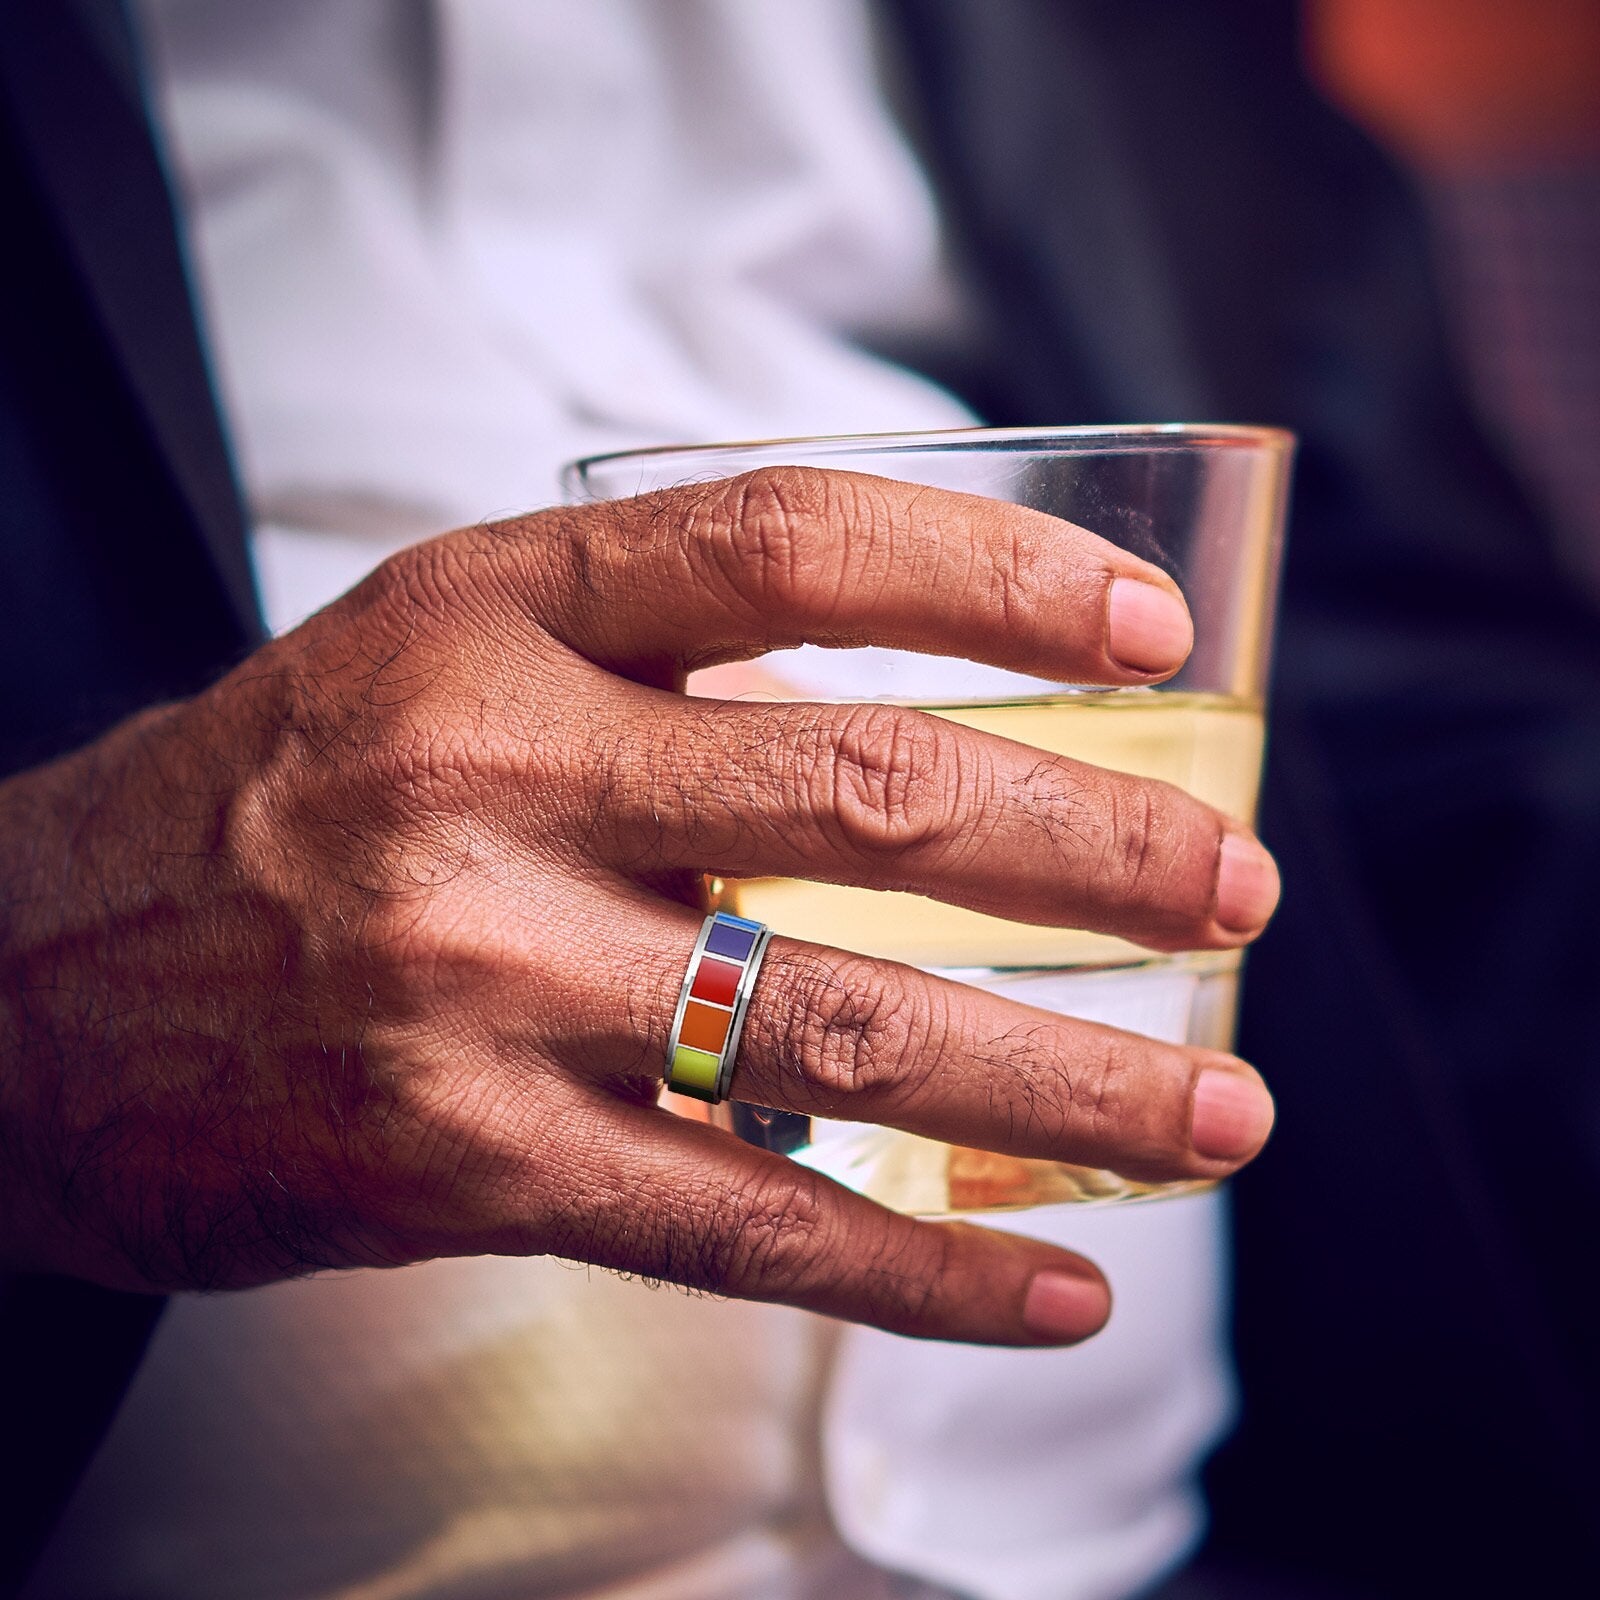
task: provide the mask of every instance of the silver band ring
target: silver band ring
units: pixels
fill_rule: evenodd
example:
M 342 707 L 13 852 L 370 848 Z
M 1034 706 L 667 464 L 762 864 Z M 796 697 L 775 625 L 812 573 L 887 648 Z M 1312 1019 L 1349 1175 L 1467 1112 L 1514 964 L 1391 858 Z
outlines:
M 665 1084 L 672 1091 L 715 1104 L 727 1098 L 750 999 L 771 934 L 766 925 L 719 911 L 706 917 L 693 949 L 678 1000 L 666 1051 Z

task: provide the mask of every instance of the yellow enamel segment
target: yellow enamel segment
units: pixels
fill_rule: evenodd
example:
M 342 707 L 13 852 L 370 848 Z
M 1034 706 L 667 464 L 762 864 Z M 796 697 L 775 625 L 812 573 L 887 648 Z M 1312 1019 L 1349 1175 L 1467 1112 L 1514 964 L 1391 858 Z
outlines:
M 674 1049 L 669 1087 L 678 1090 L 701 1090 L 710 1094 L 715 1091 L 720 1065 L 720 1055 L 680 1044 Z

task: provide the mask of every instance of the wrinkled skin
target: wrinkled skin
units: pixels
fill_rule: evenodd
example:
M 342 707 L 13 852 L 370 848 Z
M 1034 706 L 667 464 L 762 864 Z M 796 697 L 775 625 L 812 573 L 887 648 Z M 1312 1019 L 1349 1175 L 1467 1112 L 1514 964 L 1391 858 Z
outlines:
M 996 1343 L 1054 1343 L 1092 1332 L 1107 1315 L 1106 1287 L 1090 1263 L 1040 1242 L 896 1216 L 803 1168 L 656 1107 L 666 1034 L 697 926 L 700 872 L 785 874 L 914 891 L 1018 919 L 1115 931 L 1160 949 L 1238 947 L 1260 930 L 1277 895 L 1271 861 L 1239 826 L 1171 787 L 1095 770 L 900 708 L 727 703 L 683 696 L 686 670 L 802 641 L 924 648 L 1067 681 L 1144 684 L 1170 674 L 1188 647 L 1181 629 L 1153 672 L 1123 668 L 1109 654 L 1114 578 L 1176 592 L 1158 571 L 1082 531 L 1011 506 L 859 476 L 788 469 L 463 531 L 414 547 L 194 700 L 148 711 L 71 757 L 0 786 L 0 1251 L 5 1265 L 156 1289 L 250 1285 L 323 1267 L 396 1264 L 443 1254 L 551 1253 L 735 1295 L 779 1300 L 909 1333 Z M 1019 1155 L 1065 1158 L 1152 1179 L 1224 1176 L 1264 1139 L 1271 1103 L 1245 1063 L 1032 1010 L 901 967 L 775 938 L 757 987 L 733 1092 L 758 1104 L 878 1122 Z M 1194 1087 L 1206 1067 L 1255 1097 L 1258 1113 L 1200 1139 Z

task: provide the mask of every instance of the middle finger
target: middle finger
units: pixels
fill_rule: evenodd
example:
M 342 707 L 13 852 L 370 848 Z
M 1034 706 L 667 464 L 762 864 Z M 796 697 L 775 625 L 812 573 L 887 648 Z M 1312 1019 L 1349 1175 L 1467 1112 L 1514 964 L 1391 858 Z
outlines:
M 1101 768 L 900 706 L 719 702 L 630 687 L 622 715 L 599 733 L 607 776 L 584 847 L 627 872 L 699 869 L 730 877 L 784 876 L 919 894 L 1018 922 L 1091 929 L 1167 950 L 1237 947 L 1257 935 L 1277 903 L 1279 878 L 1271 857 L 1243 825 L 1172 785 Z

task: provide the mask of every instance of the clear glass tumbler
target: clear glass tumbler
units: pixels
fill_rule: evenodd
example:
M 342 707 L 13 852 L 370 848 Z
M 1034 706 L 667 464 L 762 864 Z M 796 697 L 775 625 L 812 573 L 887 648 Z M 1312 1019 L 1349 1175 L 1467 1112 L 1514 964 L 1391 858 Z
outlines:
M 854 471 L 994 497 L 1075 523 L 1167 570 L 1181 586 L 1194 618 L 1196 647 L 1182 671 L 1161 687 L 1113 689 L 1047 682 L 973 663 L 876 648 L 837 650 L 808 646 L 693 675 L 689 692 L 716 697 L 900 702 L 1061 755 L 1174 783 L 1241 820 L 1254 822 L 1264 741 L 1264 695 L 1293 436 L 1280 430 L 1237 426 L 1155 425 L 1089 428 L 974 429 L 920 434 L 817 438 L 626 452 L 577 461 L 564 476 L 569 499 L 608 499 L 732 476 L 762 465 L 801 465 Z M 1241 960 L 1239 952 L 1156 954 L 1118 938 L 1086 931 L 1019 924 L 914 896 L 787 879 L 713 880 L 707 880 L 711 904 L 769 924 L 783 935 L 909 963 L 1035 1006 L 1173 1041 L 1228 1049 L 1233 1038 Z M 788 1155 L 887 1205 L 919 1215 L 1005 1210 L 1058 1202 L 1112 1201 L 1179 1192 L 1197 1185 L 1137 1183 L 1111 1172 L 956 1147 L 899 1131 L 730 1103 L 712 1114 L 747 1140 Z

